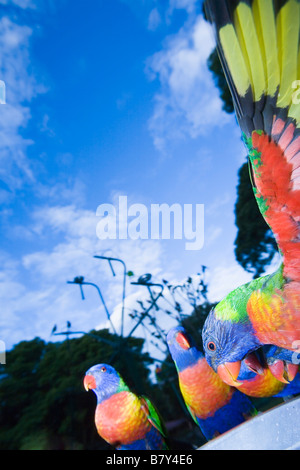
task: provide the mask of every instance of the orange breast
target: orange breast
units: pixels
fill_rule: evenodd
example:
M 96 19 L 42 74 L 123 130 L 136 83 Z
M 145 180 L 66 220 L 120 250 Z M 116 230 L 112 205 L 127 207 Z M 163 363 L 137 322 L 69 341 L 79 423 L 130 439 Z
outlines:
M 195 365 L 188 367 L 183 371 L 179 373 L 179 382 L 181 391 L 186 404 L 195 412 L 197 416 L 203 419 L 207 418 L 209 416 L 213 416 L 216 411 L 230 401 L 233 391 L 231 387 L 224 383 L 203 358 L 198 361 Z
M 111 444 L 121 443 L 124 444 L 128 444 L 144 437 L 146 433 L 150 430 L 151 425 L 146 416 L 141 406 L 139 399 L 132 393 L 124 391 L 114 395 L 97 406 L 95 418 L 95 422 L 97 430 L 101 437 Z
M 272 374 L 269 369 L 265 369 L 263 375 L 257 375 L 252 379 L 244 381 L 242 385 L 238 387 L 239 390 L 247 395 L 254 397 L 270 397 L 277 394 L 282 391 L 285 386 L 284 384 L 275 378 Z

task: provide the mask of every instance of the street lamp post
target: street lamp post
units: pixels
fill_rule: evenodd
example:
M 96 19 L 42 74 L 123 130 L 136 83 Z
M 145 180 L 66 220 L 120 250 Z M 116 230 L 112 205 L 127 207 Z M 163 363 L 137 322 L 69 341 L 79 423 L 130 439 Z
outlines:
M 103 305 L 108 319 L 110 323 L 114 333 L 117 334 L 113 324 L 111 320 L 110 314 L 107 307 L 100 289 L 99 286 L 94 283 L 84 281 L 84 277 L 82 276 L 76 276 L 73 281 L 67 281 L 68 284 L 76 284 L 80 286 L 81 294 L 83 301 L 85 298 L 83 292 L 83 285 L 89 285 L 95 287 L 99 295 L 101 301 Z
M 124 323 L 124 319 L 125 301 L 126 281 L 127 271 L 125 262 L 121 259 L 112 257 L 97 255 L 95 255 L 94 258 L 107 260 L 110 266 L 113 276 L 116 276 L 115 272 L 113 268 L 112 262 L 118 262 L 122 264 L 123 268 L 123 284 L 122 303 L 121 324 L 121 335 L 123 338 Z

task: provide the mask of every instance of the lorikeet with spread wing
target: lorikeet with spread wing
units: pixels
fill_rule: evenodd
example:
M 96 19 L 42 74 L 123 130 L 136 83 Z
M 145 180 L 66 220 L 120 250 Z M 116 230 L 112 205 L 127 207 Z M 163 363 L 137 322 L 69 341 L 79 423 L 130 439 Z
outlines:
M 84 380 L 84 386 L 86 390 L 92 389 L 96 395 L 97 399 L 97 405 L 95 415 L 95 422 L 98 433 L 102 438 L 118 450 L 167 450 L 166 435 L 163 422 L 154 406 L 148 398 L 132 393 L 120 375 L 112 366 L 105 364 L 99 364 L 90 368 L 86 373 Z
M 204 355 L 196 346 L 192 338 L 181 325 L 171 329 L 167 336 L 167 343 L 178 373 L 179 386 L 186 405 L 191 415 L 195 422 L 200 428 L 204 436 L 209 440 L 218 435 L 223 433 L 245 421 L 245 419 L 250 417 L 256 414 L 256 410 L 249 398 L 237 390 L 223 382 L 207 363 Z
M 299 42 L 300 20 L 300 5 L 298 0 L 205 0 L 206 13 L 215 30 L 219 55 L 232 95 L 236 114 L 249 155 L 249 170 L 254 192 L 260 211 L 274 234 L 282 257 L 282 264 L 273 275 L 264 276 L 234 290 L 210 312 L 203 329 L 203 341 L 207 361 L 227 383 L 234 385 L 239 374 L 241 360 L 250 352 L 266 344 L 276 345 L 280 350 L 300 351 L 300 104 L 295 89 L 300 78 L 300 53 Z M 295 375 L 295 368 L 283 358 L 283 381 Z

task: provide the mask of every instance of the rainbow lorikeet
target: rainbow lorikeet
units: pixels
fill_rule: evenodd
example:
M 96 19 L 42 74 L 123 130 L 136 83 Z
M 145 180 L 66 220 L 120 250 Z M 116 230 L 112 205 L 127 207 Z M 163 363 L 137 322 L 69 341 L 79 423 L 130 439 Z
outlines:
M 204 355 L 196 346 L 193 339 L 182 326 L 172 328 L 168 333 L 167 338 L 167 343 L 178 373 L 179 386 L 186 405 L 194 421 L 200 428 L 206 439 L 209 440 L 221 434 L 238 425 L 255 414 L 256 410 L 250 399 L 245 395 L 236 389 L 223 382 L 207 363 Z
M 99 364 L 90 368 L 86 373 L 84 380 L 84 386 L 86 390 L 92 389 L 97 398 L 97 403 L 95 415 L 95 422 L 98 433 L 103 439 L 118 450 L 167 450 L 166 435 L 163 422 L 154 406 L 148 398 L 132 393 L 118 372 L 111 366 L 107 364 Z
M 275 236 L 282 259 L 281 265 L 274 274 L 261 277 L 234 290 L 210 312 L 203 329 L 203 341 L 207 361 L 228 384 L 234 385 L 239 374 L 241 360 L 250 352 L 265 345 L 275 345 L 282 354 L 286 350 L 300 353 L 300 107 L 296 89 L 300 78 L 300 53 L 299 42 L 300 20 L 300 5 L 298 0 L 206 0 L 205 5 L 206 14 L 216 33 L 217 47 L 225 75 L 232 94 L 236 115 L 249 156 L 249 169 L 254 192 L 260 211 Z M 294 375 L 293 354 L 289 360 L 278 354 L 277 361 L 282 361 L 282 380 L 287 381 Z

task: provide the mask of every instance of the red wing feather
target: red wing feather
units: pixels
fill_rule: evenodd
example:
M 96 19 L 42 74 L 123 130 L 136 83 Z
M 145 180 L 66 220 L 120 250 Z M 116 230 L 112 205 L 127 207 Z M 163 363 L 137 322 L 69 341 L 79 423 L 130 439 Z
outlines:
M 299 171 L 300 163 L 300 140 L 297 136 L 293 142 L 295 127 L 291 122 L 282 133 L 277 143 L 272 139 L 279 136 L 275 134 L 270 137 L 268 135 L 254 131 L 252 135 L 252 147 L 259 152 L 260 156 L 259 160 L 252 157 L 251 161 L 254 167 L 254 181 L 256 188 L 256 197 L 264 199 L 265 207 L 263 214 L 266 220 L 273 232 L 283 256 L 284 270 L 283 274 L 287 280 L 300 281 L 300 188 L 300 175 Z M 281 129 L 282 125 L 274 125 L 275 130 Z M 288 150 L 288 158 L 286 155 L 286 150 Z M 295 152 L 294 157 L 290 157 Z

